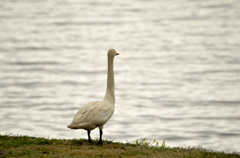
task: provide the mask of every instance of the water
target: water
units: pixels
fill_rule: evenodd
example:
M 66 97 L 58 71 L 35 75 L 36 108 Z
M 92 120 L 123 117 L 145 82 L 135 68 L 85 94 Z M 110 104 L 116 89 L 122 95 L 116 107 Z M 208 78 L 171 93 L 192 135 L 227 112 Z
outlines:
M 239 0 L 199 1 L 194 0 L 148 1 L 141 0 L 125 1 L 114 1 L 107 0 L 99 2 L 94 0 L 42 1 L 24 0 L 20 1 L 8 0 L 1 0 L 0 6 L 0 134 L 26 135 L 39 137 L 56 138 L 88 138 L 85 130 L 71 130 L 66 128 L 79 108 L 90 101 L 101 100 L 105 94 L 107 58 L 106 53 L 109 48 L 114 48 L 121 54 L 115 58 L 115 72 L 116 102 L 114 115 L 104 128 L 104 139 L 133 142 L 137 139 L 157 140 L 161 141 L 166 140 L 166 146 L 201 146 L 205 148 L 229 152 L 240 152 L 240 46 L 240 4 Z M 92 132 L 92 138 L 98 138 L 98 129 Z

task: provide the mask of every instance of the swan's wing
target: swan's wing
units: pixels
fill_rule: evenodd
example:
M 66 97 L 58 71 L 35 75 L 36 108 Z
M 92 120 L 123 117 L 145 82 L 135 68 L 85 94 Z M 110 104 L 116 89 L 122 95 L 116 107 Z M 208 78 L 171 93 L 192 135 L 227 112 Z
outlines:
M 109 120 L 113 113 L 114 107 L 107 102 L 103 101 L 97 101 L 95 102 L 91 102 L 85 105 L 81 108 L 79 110 L 75 116 L 72 122 L 69 126 L 69 128 L 74 128 L 93 129 L 104 124 Z
M 81 108 L 79 110 L 75 116 L 72 122 L 79 124 L 81 123 L 88 122 L 90 121 L 92 116 L 91 114 L 94 110 L 95 104 L 97 104 L 97 102 L 91 102 L 85 105 Z

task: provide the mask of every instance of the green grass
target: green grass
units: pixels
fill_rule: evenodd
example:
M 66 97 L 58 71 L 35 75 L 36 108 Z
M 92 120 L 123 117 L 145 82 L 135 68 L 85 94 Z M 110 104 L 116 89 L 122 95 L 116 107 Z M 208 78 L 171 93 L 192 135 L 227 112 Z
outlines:
M 136 144 L 126 143 L 118 143 L 110 141 L 103 141 L 103 145 L 98 145 L 96 139 L 93 144 L 89 144 L 86 139 L 73 139 L 69 140 L 65 139 L 51 139 L 39 138 L 24 136 L 14 136 L 0 135 L 0 157 L 64 157 L 160 157 L 173 158 L 171 157 L 192 158 L 206 158 L 210 157 L 217 158 L 240 158 L 240 155 L 235 153 L 230 154 L 222 152 L 216 152 L 203 149 L 199 147 L 195 148 L 186 148 L 176 147 L 172 148 L 168 147 L 165 147 L 165 142 L 159 146 L 151 146 L 151 142 L 146 142 L 144 138 L 142 141 L 136 141 Z

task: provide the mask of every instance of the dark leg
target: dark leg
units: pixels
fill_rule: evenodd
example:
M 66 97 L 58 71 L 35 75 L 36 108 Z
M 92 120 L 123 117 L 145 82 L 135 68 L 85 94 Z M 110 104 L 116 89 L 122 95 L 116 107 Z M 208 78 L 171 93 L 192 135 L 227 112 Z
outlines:
M 103 132 L 100 128 L 99 133 L 100 131 L 100 136 L 98 144 L 102 144 L 102 136 Z
M 88 142 L 91 143 L 92 143 L 90 135 L 90 130 L 87 131 L 88 135 Z

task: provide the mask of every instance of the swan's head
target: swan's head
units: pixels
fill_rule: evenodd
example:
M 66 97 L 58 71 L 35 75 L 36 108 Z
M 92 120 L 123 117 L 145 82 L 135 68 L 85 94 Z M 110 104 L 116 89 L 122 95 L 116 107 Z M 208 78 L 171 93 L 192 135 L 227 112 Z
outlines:
M 117 53 L 114 49 L 110 49 L 108 52 L 108 57 L 113 57 L 117 55 L 119 55 L 119 53 Z

